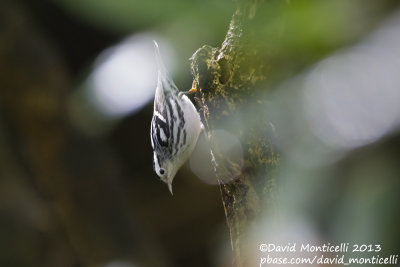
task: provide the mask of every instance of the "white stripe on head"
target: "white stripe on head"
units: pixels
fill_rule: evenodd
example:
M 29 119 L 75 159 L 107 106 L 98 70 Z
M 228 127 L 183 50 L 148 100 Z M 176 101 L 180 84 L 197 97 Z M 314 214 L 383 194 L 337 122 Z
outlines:
M 150 136 L 152 148 L 154 149 L 153 134 L 153 123 L 154 119 L 152 119 L 151 126 Z
M 161 128 L 159 129 L 160 133 L 160 137 L 162 142 L 167 142 L 167 138 L 165 134 L 163 129 Z
M 153 155 L 154 165 L 156 173 L 158 174 L 157 170 L 161 169 L 160 168 L 160 167 L 157 157 L 156 153 L 154 151 Z
M 156 110 L 154 110 L 154 116 L 158 117 L 159 119 L 165 123 L 166 123 L 166 119 Z

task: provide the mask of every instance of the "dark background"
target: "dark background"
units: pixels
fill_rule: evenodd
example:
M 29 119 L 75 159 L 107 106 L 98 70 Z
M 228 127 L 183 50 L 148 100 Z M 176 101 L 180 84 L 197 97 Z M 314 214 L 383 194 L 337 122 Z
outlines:
M 175 178 L 173 197 L 152 170 L 152 153 L 149 135 L 153 101 L 146 101 L 144 106 L 118 116 L 111 115 L 95 106 L 84 92 L 104 50 L 123 42 L 128 36 L 150 31 L 172 48 L 175 62 L 174 79 L 179 88 L 189 88 L 191 81 L 188 58 L 204 43 L 216 47 L 223 42 L 236 2 L 226 1 L 108 1 L 36 1 L 20 0 L 0 2 L 0 266 L 231 266 L 229 230 L 226 226 L 218 185 L 205 183 L 191 172 L 189 164 L 184 165 Z M 322 239 L 340 242 L 345 238 L 362 242 L 382 242 L 386 255 L 398 251 L 398 221 L 399 151 L 398 118 L 392 128 L 379 138 L 344 149 L 322 144 L 304 130 L 307 126 L 297 127 L 296 105 L 301 97 L 290 91 L 286 95 L 270 96 L 277 104 L 272 107 L 281 140 L 276 141 L 282 156 L 282 173 L 279 177 L 282 182 L 281 203 L 284 214 L 297 214 L 286 218 L 290 229 L 305 218 Z M 397 1 L 339 1 L 335 4 L 324 1 L 266 1 L 257 8 L 262 15 L 256 26 L 266 30 L 259 38 L 265 38 L 265 54 L 261 55 L 270 66 L 265 91 L 286 92 L 279 84 L 310 70 L 311 65 L 336 52 L 366 41 L 370 33 L 382 26 L 383 21 L 397 12 Z M 322 150 L 328 157 L 326 162 L 315 160 Z M 258 249 L 258 243 L 254 244 L 254 254 Z M 396 59 L 400 50 L 393 50 Z M 204 168 L 209 168 L 209 163 L 204 161 Z M 387 65 L 395 63 L 383 61 Z

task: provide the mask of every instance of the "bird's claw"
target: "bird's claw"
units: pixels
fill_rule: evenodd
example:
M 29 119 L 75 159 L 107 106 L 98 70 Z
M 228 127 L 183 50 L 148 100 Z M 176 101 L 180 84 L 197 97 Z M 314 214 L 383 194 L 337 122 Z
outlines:
M 188 92 L 188 94 L 193 94 L 197 92 L 196 81 L 197 80 L 193 80 L 192 87 Z

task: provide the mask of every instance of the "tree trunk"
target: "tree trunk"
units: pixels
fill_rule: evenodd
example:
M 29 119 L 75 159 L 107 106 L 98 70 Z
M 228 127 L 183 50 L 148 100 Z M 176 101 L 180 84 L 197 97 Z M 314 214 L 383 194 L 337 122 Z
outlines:
M 265 115 L 265 102 L 257 98 L 257 86 L 266 78 L 266 68 L 259 56 L 261 44 L 257 42 L 258 31 L 252 25 L 256 17 L 257 1 L 253 1 L 239 6 L 233 16 L 225 39 L 220 48 L 213 48 L 205 45 L 193 54 L 191 67 L 198 89 L 196 100 L 202 111 L 201 113 L 205 128 L 210 140 L 213 163 L 220 188 L 228 226 L 230 231 L 231 243 L 235 258 L 235 266 L 247 266 L 251 259 L 246 256 L 246 232 L 260 213 L 273 205 L 273 193 L 275 189 L 274 171 L 278 165 L 280 159 L 274 150 L 271 141 L 273 126 Z M 238 159 L 237 155 L 227 155 L 220 146 L 218 138 L 214 132 L 219 129 L 223 129 L 239 139 L 242 147 L 243 157 Z M 252 247 L 250 251 L 256 249 Z

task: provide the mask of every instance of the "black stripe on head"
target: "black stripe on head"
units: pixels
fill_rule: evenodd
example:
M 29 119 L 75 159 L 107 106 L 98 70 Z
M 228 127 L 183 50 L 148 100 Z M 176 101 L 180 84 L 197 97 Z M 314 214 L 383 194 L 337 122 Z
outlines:
M 182 109 L 181 108 L 177 99 L 173 99 L 175 100 L 175 104 L 177 108 L 178 115 L 180 120 L 180 124 L 182 127 L 182 129 L 185 123 L 184 114 Z
M 169 98 L 166 102 L 167 104 L 166 108 L 168 113 L 167 117 L 170 118 L 169 123 L 169 131 L 170 143 L 172 144 L 174 140 L 174 127 L 176 119 L 176 116 L 174 115 L 174 111 L 171 104 L 170 100 Z M 169 149 L 169 153 L 172 154 L 172 147 L 170 144 Z
M 186 141 L 187 133 L 185 129 L 183 131 L 183 142 L 181 146 L 182 147 L 185 143 L 186 145 Z
M 161 164 L 159 155 L 158 154 L 156 155 L 158 164 L 160 168 L 162 167 Z
M 180 122 L 178 128 L 177 138 L 177 142 L 175 144 L 175 156 L 178 152 L 178 147 L 182 147 L 186 140 L 181 140 L 181 133 L 184 129 L 185 122 L 183 110 L 181 108 L 177 99 L 174 99 L 177 110 L 178 115 Z M 179 143 L 183 142 L 182 143 L 182 144 Z
M 181 133 L 182 129 L 179 127 L 178 126 L 177 137 L 177 142 L 175 144 L 175 148 L 174 155 L 176 155 L 178 151 L 178 146 L 180 142 Z

